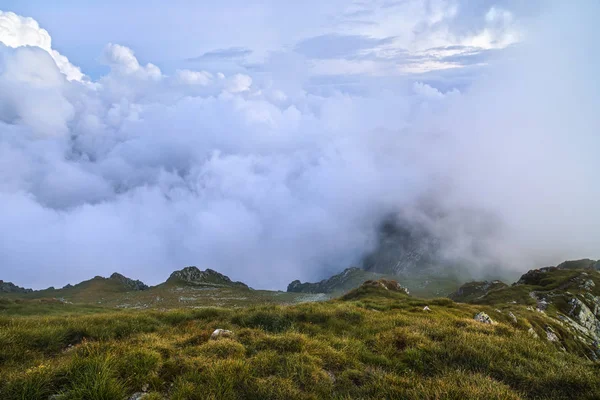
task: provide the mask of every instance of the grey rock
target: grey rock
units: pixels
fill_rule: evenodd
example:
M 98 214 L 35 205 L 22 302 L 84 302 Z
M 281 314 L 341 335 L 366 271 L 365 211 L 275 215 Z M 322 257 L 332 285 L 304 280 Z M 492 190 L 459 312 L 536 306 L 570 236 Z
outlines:
M 474 316 L 474 319 L 479 322 L 487 324 L 496 324 L 487 314 L 483 312 L 480 312 Z
M 148 396 L 148 393 L 141 392 L 137 392 L 130 396 L 128 400 L 142 400 Z
M 528 330 L 528 334 L 534 338 L 539 338 L 538 334 L 537 334 L 533 328 L 529 328 Z
M 558 336 L 556 334 L 551 327 L 547 326 L 545 330 L 547 336 L 547 340 L 553 342 L 558 342 L 559 340 Z

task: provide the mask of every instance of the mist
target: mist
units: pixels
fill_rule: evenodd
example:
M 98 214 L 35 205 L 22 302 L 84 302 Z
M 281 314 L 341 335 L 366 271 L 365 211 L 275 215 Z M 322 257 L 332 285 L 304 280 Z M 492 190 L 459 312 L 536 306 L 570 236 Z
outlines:
M 600 115 L 600 60 L 594 16 L 600 15 L 600 6 L 590 1 L 573 4 L 550 3 L 516 27 L 511 14 L 483 9 L 481 16 L 488 25 L 477 28 L 475 38 L 491 38 L 486 52 L 479 48 L 477 57 L 493 52 L 493 57 L 470 64 L 441 69 L 420 70 L 432 62 L 424 59 L 417 72 L 393 68 L 390 59 L 370 58 L 375 49 L 389 52 L 391 40 L 367 40 L 347 35 L 339 51 L 359 53 L 330 59 L 318 39 L 270 52 L 264 59 L 232 67 L 212 62 L 206 69 L 194 64 L 164 70 L 149 60 L 139 61 L 134 49 L 110 42 L 98 57 L 109 72 L 94 79 L 53 48 L 50 34 L 35 21 L 12 13 L 0 13 L 0 279 L 32 288 L 57 287 L 117 271 L 150 284 L 163 282 L 173 270 L 189 265 L 216 270 L 253 287 L 283 289 L 291 280 L 314 281 L 355 264 L 376 247 L 381 222 L 394 215 L 439 238 L 443 257 L 467 264 L 475 277 L 485 275 L 488 267 L 496 274 L 510 274 L 575 258 L 600 258 Z M 449 47 L 455 42 L 439 44 L 440 24 L 431 24 L 430 43 Z M 411 42 L 400 41 L 406 48 L 421 52 L 423 32 Z M 408 69 L 404 52 L 393 61 Z M 449 35 L 466 47 L 463 35 Z

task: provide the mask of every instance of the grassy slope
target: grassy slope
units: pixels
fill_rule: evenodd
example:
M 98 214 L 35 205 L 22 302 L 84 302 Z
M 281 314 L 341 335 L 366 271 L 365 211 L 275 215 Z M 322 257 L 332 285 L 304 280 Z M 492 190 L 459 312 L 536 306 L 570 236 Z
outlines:
M 322 299 L 318 296 L 307 294 L 259 290 L 254 290 L 242 287 L 216 284 L 191 285 L 174 282 L 167 282 L 144 291 L 131 291 L 118 282 L 113 280 L 102 278 L 95 278 L 66 289 L 37 291 L 32 293 L 0 294 L 0 299 L 6 299 L 21 303 L 22 308 L 27 308 L 27 304 L 31 304 L 27 312 L 35 312 L 33 305 L 43 303 L 47 304 L 56 303 L 56 299 L 61 299 L 66 303 L 63 308 L 68 308 L 68 303 L 98 307 L 135 309 L 157 309 L 194 308 L 210 306 L 227 307 L 233 307 L 266 304 L 289 304 Z M 60 304 L 54 304 L 54 310 L 60 309 Z
M 484 305 L 457 304 L 447 299 L 422 300 L 372 286 L 364 286 L 337 300 L 288 306 L 260 306 L 233 309 L 213 308 L 164 311 L 148 310 L 141 311 L 123 310 L 89 315 L 42 317 L 0 316 L 0 399 L 47 399 L 51 394 L 62 393 L 61 399 L 124 399 L 147 384 L 152 395 L 148 400 L 166 397 L 172 399 L 373 399 L 390 398 L 439 399 L 600 398 L 600 365 L 560 350 L 552 343 L 530 337 L 527 333 L 529 317 L 544 318 L 519 306 L 511 306 L 520 321 L 515 324 L 507 315 Z M 235 331 L 234 339 L 208 340 L 216 327 Z M 486 311 L 499 324 L 488 325 L 473 321 L 473 315 L 480 311 Z M 422 311 L 427 304 L 432 312 Z

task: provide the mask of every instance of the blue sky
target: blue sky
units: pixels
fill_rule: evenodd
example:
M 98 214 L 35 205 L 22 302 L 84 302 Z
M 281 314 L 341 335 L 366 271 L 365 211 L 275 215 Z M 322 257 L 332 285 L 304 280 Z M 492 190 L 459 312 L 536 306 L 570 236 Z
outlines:
M 472 55 L 479 50 L 501 49 L 516 42 L 523 23 L 540 11 L 541 7 L 532 1 L 525 5 L 512 1 L 482 1 L 475 4 L 465 1 L 376 1 L 365 3 L 336 0 L 322 2 L 313 0 L 299 3 L 267 0 L 256 2 L 228 0 L 215 3 L 186 0 L 176 0 L 166 3 L 154 0 L 106 1 L 71 1 L 61 0 L 50 2 L 19 0 L 2 2 L 0 9 L 35 18 L 52 34 L 55 49 L 66 55 L 91 75 L 96 76 L 105 71 L 100 65 L 99 56 L 106 43 L 119 43 L 134 49 L 141 60 L 150 61 L 168 70 L 182 65 L 185 61 L 222 49 L 245 48 L 251 52 L 245 62 L 263 62 L 270 52 L 296 49 L 310 58 L 318 51 L 330 54 L 329 59 L 348 58 L 359 53 L 366 59 L 344 62 L 344 69 L 353 74 L 376 70 L 378 75 L 387 74 L 398 64 L 403 63 L 402 51 L 421 52 L 434 47 L 457 46 L 452 55 L 459 53 L 458 46 L 474 47 L 467 53 Z M 323 61 L 322 70 L 335 63 Z M 464 63 L 474 62 L 475 57 L 462 59 Z M 367 59 L 373 63 L 367 66 Z

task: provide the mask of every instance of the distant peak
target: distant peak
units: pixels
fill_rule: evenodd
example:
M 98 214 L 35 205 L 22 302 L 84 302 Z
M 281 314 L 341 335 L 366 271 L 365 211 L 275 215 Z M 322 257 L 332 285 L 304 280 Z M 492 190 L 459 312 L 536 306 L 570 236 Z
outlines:
M 123 275 L 116 272 L 111 275 L 109 279 L 120 282 L 124 285 L 129 289 L 137 291 L 144 290 L 150 288 L 140 280 L 135 280 L 128 278 Z
M 2 280 L 0 280 L 0 293 L 28 293 L 33 292 L 33 290 L 20 287 L 10 282 L 5 282 Z
M 248 286 L 241 282 L 234 282 L 228 277 L 212 269 L 207 269 L 203 271 L 194 266 L 189 266 L 177 271 L 173 272 L 167 281 L 179 281 L 191 284 L 206 284 L 221 285 L 242 287 L 247 288 Z

